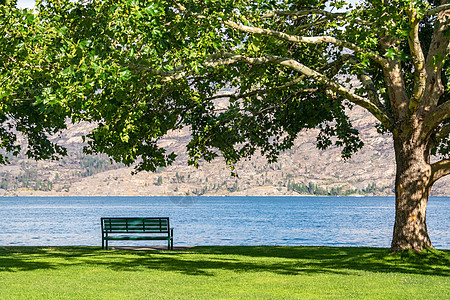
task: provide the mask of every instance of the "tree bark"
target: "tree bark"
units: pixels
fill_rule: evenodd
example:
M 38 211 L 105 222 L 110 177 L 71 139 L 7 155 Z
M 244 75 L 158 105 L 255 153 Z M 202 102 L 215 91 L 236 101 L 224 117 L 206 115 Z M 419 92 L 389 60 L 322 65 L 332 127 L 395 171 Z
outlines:
M 426 220 L 426 210 L 430 191 L 432 184 L 430 158 L 430 148 L 427 141 L 419 140 L 418 130 L 410 130 L 418 125 L 410 123 L 408 126 L 401 126 L 405 129 L 394 135 L 394 145 L 396 157 L 396 179 L 395 186 L 396 208 L 395 220 L 391 252 L 395 252 L 409 249 L 417 251 L 421 251 L 426 248 L 433 248 L 432 244 L 428 234 Z

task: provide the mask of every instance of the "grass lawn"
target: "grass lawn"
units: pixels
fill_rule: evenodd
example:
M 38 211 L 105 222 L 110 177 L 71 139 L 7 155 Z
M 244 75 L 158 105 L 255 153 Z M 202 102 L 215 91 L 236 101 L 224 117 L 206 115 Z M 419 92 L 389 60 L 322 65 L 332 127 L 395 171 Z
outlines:
M 0 299 L 214 299 L 352 299 L 450 299 L 450 251 L 434 251 L 420 254 L 408 253 L 389 255 L 387 249 L 370 248 L 297 247 L 253 246 L 216 246 L 212 247 L 196 247 L 183 251 L 152 251 L 102 250 L 97 247 L 0 247 Z

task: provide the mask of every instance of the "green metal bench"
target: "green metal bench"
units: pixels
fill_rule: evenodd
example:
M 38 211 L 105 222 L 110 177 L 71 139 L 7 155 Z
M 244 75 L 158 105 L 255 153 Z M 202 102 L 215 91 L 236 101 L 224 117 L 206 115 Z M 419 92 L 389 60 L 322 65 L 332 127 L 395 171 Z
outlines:
M 110 217 L 112 218 L 101 218 L 102 234 L 102 249 L 108 249 L 108 241 L 113 240 L 167 240 L 168 244 L 168 249 L 173 250 L 173 228 L 170 228 L 168 217 L 158 218 L 154 217 L 148 218 Z

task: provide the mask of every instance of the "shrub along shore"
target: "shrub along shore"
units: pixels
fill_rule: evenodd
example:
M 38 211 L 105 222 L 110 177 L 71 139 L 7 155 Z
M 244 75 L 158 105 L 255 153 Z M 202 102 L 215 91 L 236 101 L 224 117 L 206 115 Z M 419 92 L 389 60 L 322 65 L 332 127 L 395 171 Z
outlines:
M 202 246 L 173 251 L 102 250 L 98 247 L 0 247 L 0 299 L 198 299 L 350 299 L 405 299 L 409 298 L 432 299 L 450 299 L 450 250 L 430 250 L 419 253 L 408 252 L 389 254 L 388 249 L 376 248 L 257 246 Z

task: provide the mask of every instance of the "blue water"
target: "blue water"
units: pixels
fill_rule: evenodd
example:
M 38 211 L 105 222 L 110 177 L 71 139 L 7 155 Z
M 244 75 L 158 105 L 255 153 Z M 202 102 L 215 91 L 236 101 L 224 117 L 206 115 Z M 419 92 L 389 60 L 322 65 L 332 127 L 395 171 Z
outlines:
M 151 217 L 168 216 L 174 229 L 175 245 L 289 245 L 390 247 L 394 217 L 394 199 L 389 197 L 189 197 L 0 197 L 0 245 L 44 245 L 48 246 L 67 245 L 101 245 L 100 217 L 127 216 Z M 439 249 L 450 249 L 450 197 L 430 198 L 427 213 L 427 221 L 430 236 L 435 247 Z M 166 244 L 160 241 L 118 242 L 113 245 L 123 245 Z

